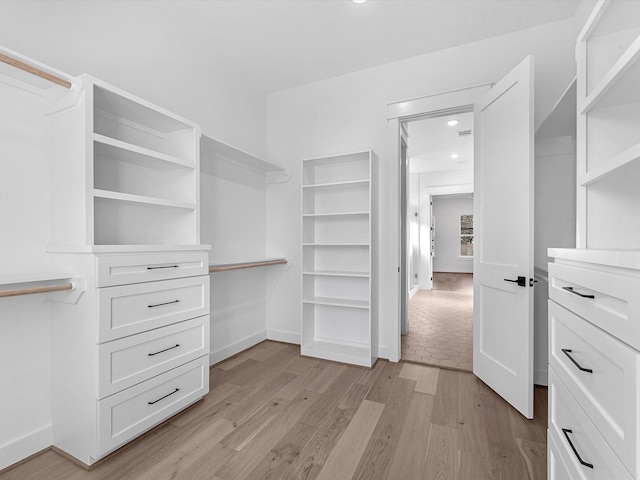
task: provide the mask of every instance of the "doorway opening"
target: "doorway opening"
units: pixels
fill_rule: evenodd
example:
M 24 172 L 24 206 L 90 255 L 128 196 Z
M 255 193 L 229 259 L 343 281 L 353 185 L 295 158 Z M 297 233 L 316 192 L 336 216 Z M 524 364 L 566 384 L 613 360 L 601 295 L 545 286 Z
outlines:
M 473 111 L 468 109 L 436 113 L 403 121 L 403 156 L 406 162 L 406 173 L 403 216 L 406 220 L 402 256 L 407 276 L 407 294 L 402 297 L 403 326 L 401 344 L 401 358 L 405 360 L 468 371 L 473 371 L 473 159 L 474 152 L 473 133 Z

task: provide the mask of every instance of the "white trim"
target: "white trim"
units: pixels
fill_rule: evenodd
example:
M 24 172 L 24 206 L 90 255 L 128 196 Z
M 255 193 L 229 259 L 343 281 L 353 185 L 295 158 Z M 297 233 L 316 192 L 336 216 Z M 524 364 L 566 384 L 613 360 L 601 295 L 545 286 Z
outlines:
M 10 466 L 19 461 L 24 459 L 49 447 L 52 445 L 52 426 L 49 424 L 41 428 L 11 441 L 0 446 L 0 471 L 5 468 Z
M 393 359 L 391 359 L 390 354 L 390 348 L 387 346 L 378 345 L 378 359 L 386 359 L 390 361 L 391 362 L 397 363 L 399 360 L 399 358 Z
M 211 352 L 209 355 L 209 365 L 213 365 L 220 362 L 257 344 L 267 339 L 266 330 L 263 330 L 255 334 L 244 338 L 232 344 Z
M 434 267 L 434 273 L 473 273 L 472 265 L 470 265 L 469 268 L 462 267 L 456 266 L 452 266 Z M 473 258 L 469 258 L 470 261 Z
M 301 344 L 301 334 L 299 333 L 279 330 L 268 329 L 266 332 L 266 339 L 276 341 L 294 344 L 299 345 Z
M 541 369 L 539 368 L 534 370 L 534 385 L 547 386 L 548 386 L 548 368 Z

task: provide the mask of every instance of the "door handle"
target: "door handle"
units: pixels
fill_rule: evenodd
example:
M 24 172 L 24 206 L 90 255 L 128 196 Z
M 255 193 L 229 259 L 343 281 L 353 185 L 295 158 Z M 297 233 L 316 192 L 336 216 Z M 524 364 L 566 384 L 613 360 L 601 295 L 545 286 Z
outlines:
M 510 279 L 506 279 L 505 277 L 504 281 L 509 282 L 517 283 L 519 287 L 526 287 L 526 277 L 522 276 L 518 276 L 516 280 Z

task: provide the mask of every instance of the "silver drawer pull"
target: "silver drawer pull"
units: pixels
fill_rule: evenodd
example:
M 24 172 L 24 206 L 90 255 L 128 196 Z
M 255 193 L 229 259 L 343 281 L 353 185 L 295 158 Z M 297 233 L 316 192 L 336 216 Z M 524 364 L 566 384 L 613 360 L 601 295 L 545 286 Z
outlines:
M 176 344 L 176 345 L 167 348 L 153 353 L 149 353 L 148 356 L 154 356 L 161 353 L 174 349 L 180 347 L 180 344 Z
M 594 299 L 595 297 L 594 295 L 590 294 L 582 294 L 574 290 L 573 287 L 566 286 L 568 287 L 562 287 L 562 289 L 569 292 L 579 296 L 583 298 L 589 298 Z
M 562 428 L 562 432 L 563 432 L 568 442 L 576 457 L 580 463 L 582 465 L 592 469 L 594 468 L 593 464 L 583 461 L 572 442 L 569 436 L 569 433 L 573 433 L 571 429 L 568 429 Z
M 180 388 L 176 388 L 174 391 L 154 401 L 151 401 L 147 403 L 150 405 L 152 405 L 174 394 L 178 392 Z
M 157 304 L 149 305 L 148 304 L 148 308 L 153 308 L 166 305 L 178 303 L 181 301 L 179 300 L 175 300 L 173 301 L 165 302 Z
M 561 349 L 562 353 L 564 353 L 579 370 L 584 372 L 593 373 L 593 369 L 584 368 L 569 354 L 572 353 L 572 349 Z
M 146 267 L 148 271 L 149 270 L 159 269 L 174 268 L 179 268 L 179 265 L 168 265 L 166 266 Z

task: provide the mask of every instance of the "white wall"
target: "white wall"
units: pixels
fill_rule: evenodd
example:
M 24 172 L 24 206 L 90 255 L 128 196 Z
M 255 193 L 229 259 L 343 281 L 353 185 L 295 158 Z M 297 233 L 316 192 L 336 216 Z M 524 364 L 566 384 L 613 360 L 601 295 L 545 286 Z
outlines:
M 535 185 L 534 262 L 537 282 L 534 293 L 534 378 L 537 385 L 548 385 L 548 297 L 547 266 L 548 260 L 547 249 L 551 247 L 575 248 L 576 244 L 575 226 L 576 222 L 576 186 L 575 182 L 576 170 L 575 136 L 557 137 L 558 138 L 537 139 L 535 146 Z
M 433 196 L 432 200 L 433 204 L 433 214 L 435 218 L 435 254 L 433 258 L 434 272 L 450 272 L 473 273 L 473 257 L 464 258 L 460 256 L 460 215 L 473 214 L 473 199 L 468 197 Z
M 35 92 L 11 86 L 0 77 L 0 276 L 48 271 L 48 262 L 45 250 L 48 234 L 48 187 L 49 165 L 45 154 L 46 140 L 43 98 Z M 50 422 L 49 323 L 48 304 L 43 294 L 0 299 L 0 383 L 2 390 L 0 397 L 0 469 L 51 444 Z
M 575 73 L 574 48 L 577 28 L 571 19 L 498 37 L 271 94 L 267 99 L 267 151 L 269 159 L 291 169 L 294 177 L 288 183 L 267 187 L 268 211 L 267 228 L 268 248 L 281 250 L 294 261 L 294 267 L 285 273 L 268 274 L 267 328 L 288 332 L 292 338 L 299 336 L 300 302 L 300 160 L 305 158 L 371 148 L 380 156 L 380 193 L 379 210 L 381 226 L 379 278 L 380 356 L 387 356 L 398 336 L 398 199 L 398 167 L 389 151 L 390 139 L 387 124 L 387 104 L 394 101 L 500 79 L 528 54 L 535 55 L 536 122 L 546 117 Z
M 222 264 L 263 259 L 266 254 L 266 188 L 264 175 L 203 152 L 201 159 L 201 238 L 203 243 L 212 245 L 209 261 L 213 264 Z M 265 339 L 266 335 L 266 273 L 264 268 L 211 273 L 211 364 L 216 363 Z

